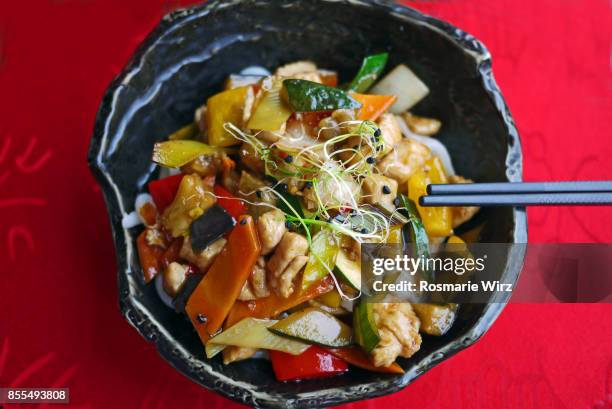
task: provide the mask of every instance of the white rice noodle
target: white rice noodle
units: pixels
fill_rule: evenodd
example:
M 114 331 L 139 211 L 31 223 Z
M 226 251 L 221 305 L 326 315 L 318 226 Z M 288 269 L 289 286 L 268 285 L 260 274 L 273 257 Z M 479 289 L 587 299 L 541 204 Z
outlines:
M 444 145 L 438 139 L 417 134 L 411 131 L 402 117 L 398 115 L 396 117 L 399 123 L 403 135 L 407 138 L 427 146 L 432 152 L 432 153 L 440 159 L 442 163 L 447 176 L 452 176 L 456 175 L 449 152 Z
M 249 66 L 240 71 L 240 75 L 249 76 L 269 76 L 271 75 L 270 71 L 263 67 L 259 66 Z
M 143 223 L 137 211 L 132 212 L 124 215 L 122 219 L 122 227 L 125 229 L 129 229 L 137 226 L 143 224 Z
M 163 287 L 163 279 L 162 274 L 158 274 L 156 278 L 155 279 L 155 288 L 158 294 L 158 295 L 164 304 L 168 307 L 174 310 L 173 301 L 172 297 L 169 296 L 166 292 Z

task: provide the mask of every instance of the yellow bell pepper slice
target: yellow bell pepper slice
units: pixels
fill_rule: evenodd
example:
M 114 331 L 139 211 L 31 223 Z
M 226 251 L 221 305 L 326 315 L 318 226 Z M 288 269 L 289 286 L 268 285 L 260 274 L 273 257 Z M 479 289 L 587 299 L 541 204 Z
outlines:
M 231 123 L 240 128 L 243 124 L 243 117 L 245 102 L 248 92 L 252 92 L 250 86 L 245 86 L 221 92 L 209 98 L 207 102 L 206 121 L 208 142 L 211 146 L 226 147 L 242 143 L 233 137 L 223 126 L 227 123 Z
M 428 184 L 447 183 L 447 178 L 444 172 L 442 163 L 438 157 L 433 157 L 427 161 L 422 169 L 411 176 L 408 181 L 408 196 L 416 205 L 426 231 L 430 237 L 445 237 L 452 234 L 452 209 L 449 207 L 423 207 L 419 205 L 419 197 L 426 195 L 426 188 Z

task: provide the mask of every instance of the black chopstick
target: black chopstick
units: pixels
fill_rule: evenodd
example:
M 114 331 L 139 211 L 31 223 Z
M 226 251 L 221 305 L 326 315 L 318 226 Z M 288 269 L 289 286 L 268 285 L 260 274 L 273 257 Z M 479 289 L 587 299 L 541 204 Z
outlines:
M 612 192 L 545 193 L 516 193 L 489 194 L 468 194 L 446 195 L 432 195 L 420 197 L 419 202 L 421 206 L 528 206 L 584 205 L 607 205 L 612 204 Z
M 427 192 L 430 195 L 469 194 L 488 194 L 507 193 L 511 194 L 528 193 L 568 193 L 591 192 L 612 192 L 612 181 L 568 181 L 566 182 L 530 182 L 508 183 L 475 183 L 453 184 L 436 184 L 428 185 Z

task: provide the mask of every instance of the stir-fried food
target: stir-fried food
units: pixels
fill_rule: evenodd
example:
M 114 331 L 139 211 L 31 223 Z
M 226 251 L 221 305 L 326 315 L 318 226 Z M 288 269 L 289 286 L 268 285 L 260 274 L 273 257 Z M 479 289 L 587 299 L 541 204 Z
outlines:
M 376 372 L 403 373 L 397 357 L 408 359 L 420 350 L 422 333 L 442 337 L 453 324 L 458 306 L 399 303 L 367 303 L 361 297 L 360 244 L 365 243 L 400 243 L 406 233 L 419 254 L 428 254 L 430 244 L 458 240 L 453 230 L 474 216 L 478 208 L 423 208 L 417 204 L 429 183 L 471 183 L 469 179 L 455 174 L 447 150 L 434 136 L 444 128 L 440 120 L 416 115 L 408 111 L 430 93 L 426 85 L 405 64 L 396 67 L 383 77 L 388 54 L 367 56 L 355 77 L 341 87 L 336 72 L 319 68 L 311 61 L 299 61 L 279 67 L 271 74 L 260 68 L 229 76 L 223 89 L 195 110 L 194 121 L 153 146 L 153 161 L 171 175 L 149 183 L 149 194 L 138 196 L 136 213 L 146 227 L 136 242 L 145 281 L 157 280 L 177 311 L 188 315 L 210 358 L 222 352 L 224 364 L 268 354 L 279 381 L 334 375 L 348 370 L 348 364 Z M 397 220 L 408 220 L 403 227 Z

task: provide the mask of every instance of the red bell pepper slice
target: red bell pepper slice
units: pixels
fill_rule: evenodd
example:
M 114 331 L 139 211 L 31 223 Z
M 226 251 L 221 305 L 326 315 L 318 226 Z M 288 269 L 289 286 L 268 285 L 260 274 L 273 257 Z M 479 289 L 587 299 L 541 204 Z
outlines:
M 148 185 L 148 189 L 159 212 L 161 214 L 166 207 L 171 204 L 175 197 L 184 174 L 178 174 L 164 178 L 152 181 Z
M 270 350 L 269 353 L 275 375 L 278 381 L 285 381 L 328 377 L 348 371 L 348 366 L 346 362 L 330 353 L 320 347 L 313 345 L 299 355 L 293 355 L 283 352 Z
M 237 198 L 220 185 L 215 185 L 213 189 L 214 192 L 217 197 L 217 204 L 226 210 L 233 218 L 237 220 L 241 215 L 247 213 L 247 208 L 245 204 L 238 198 Z

